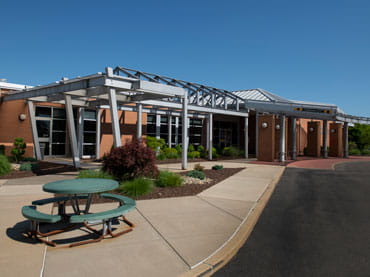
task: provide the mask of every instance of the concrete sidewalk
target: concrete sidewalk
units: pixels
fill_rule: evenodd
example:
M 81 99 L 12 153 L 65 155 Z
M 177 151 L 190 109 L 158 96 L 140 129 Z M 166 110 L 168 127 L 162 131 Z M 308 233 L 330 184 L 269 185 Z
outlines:
M 51 196 L 41 190 L 43 183 L 48 182 L 48 178 L 32 177 L 32 185 L 28 184 L 31 180 L 19 180 L 0 183 L 0 243 L 2 251 L 0 253 L 0 276 L 23 275 L 34 276 L 56 276 L 79 276 L 83 275 L 102 276 L 177 276 L 183 274 L 196 267 L 207 266 L 206 259 L 213 256 L 223 247 L 227 247 L 227 243 L 245 221 L 268 186 L 282 175 L 285 167 L 249 164 L 237 161 L 203 162 L 207 169 L 220 162 L 226 167 L 247 167 L 244 170 L 195 196 L 137 201 L 137 209 L 128 214 L 127 218 L 136 224 L 134 231 L 114 239 L 107 239 L 99 243 L 72 248 L 53 248 L 38 244 L 32 244 L 30 240 L 24 239 L 20 236 L 20 232 L 26 226 L 20 212 L 21 207 L 36 199 Z M 53 240 L 59 240 L 86 235 L 81 229 L 53 236 Z M 117 207 L 115 203 L 93 204 L 93 211 L 105 210 Z M 159 165 L 162 168 L 180 169 L 179 163 L 171 165 Z M 51 176 L 51 181 L 62 177 Z M 50 206 L 45 208 L 44 212 L 50 212 Z M 67 174 L 62 178 L 74 178 Z M 189 169 L 194 166 L 189 163 Z

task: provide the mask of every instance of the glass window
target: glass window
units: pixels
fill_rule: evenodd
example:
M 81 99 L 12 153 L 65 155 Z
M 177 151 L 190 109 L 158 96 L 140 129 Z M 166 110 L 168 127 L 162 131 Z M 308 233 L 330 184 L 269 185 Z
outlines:
M 37 120 L 36 123 L 38 133 L 38 137 L 43 138 L 48 138 L 50 135 L 50 121 L 48 120 Z
M 94 110 L 85 110 L 84 113 L 84 118 L 86 119 L 90 119 L 95 120 L 96 118 L 96 111 Z
M 58 108 L 53 108 L 53 118 L 65 119 L 66 117 L 66 113 L 64 109 Z
M 147 115 L 147 123 L 151 123 L 155 124 L 156 120 L 155 115 Z
M 52 155 L 65 155 L 65 144 L 52 144 Z
M 84 132 L 84 141 L 82 142 L 87 143 L 95 143 L 96 141 L 96 133 L 90 133 Z
M 53 120 L 53 132 L 54 130 L 61 131 L 65 132 L 66 128 L 66 121 L 64 120 Z
M 83 148 L 83 155 L 87 155 L 90 156 L 95 155 L 95 145 L 84 145 Z
M 90 131 L 95 132 L 96 130 L 96 121 L 84 121 L 84 131 Z
M 35 111 L 36 117 L 51 117 L 51 108 L 49 107 L 42 107 L 38 106 Z
M 64 132 L 53 132 L 52 142 L 55 143 L 65 143 L 66 141 L 66 133 Z

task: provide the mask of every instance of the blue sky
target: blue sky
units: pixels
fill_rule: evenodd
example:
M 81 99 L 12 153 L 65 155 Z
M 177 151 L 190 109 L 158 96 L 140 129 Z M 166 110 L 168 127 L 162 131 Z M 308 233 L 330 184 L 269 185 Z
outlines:
M 350 1 L 330 0 L 313 1 L 285 0 L 204 1 L 9 1 L 1 0 L 0 49 L 0 78 L 6 78 L 10 82 L 35 85 L 53 82 L 64 76 L 70 78 L 103 71 L 106 66 L 123 66 L 231 90 L 254 88 L 263 88 L 286 98 L 338 104 L 347 113 L 370 117 L 370 1 L 354 0 Z

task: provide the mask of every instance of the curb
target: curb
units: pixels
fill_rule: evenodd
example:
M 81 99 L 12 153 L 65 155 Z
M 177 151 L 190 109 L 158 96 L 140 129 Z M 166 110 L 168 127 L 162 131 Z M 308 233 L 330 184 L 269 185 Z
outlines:
M 211 276 L 229 262 L 235 255 L 238 251 L 244 244 L 246 242 L 270 198 L 277 184 L 286 169 L 284 167 L 284 170 L 276 176 L 268 186 L 261 197 L 255 204 L 249 213 L 244 219 L 236 231 L 224 245 L 215 253 L 204 261 L 199 265 L 191 269 L 185 273 L 180 275 L 182 277 L 189 277 L 193 276 L 202 277 Z

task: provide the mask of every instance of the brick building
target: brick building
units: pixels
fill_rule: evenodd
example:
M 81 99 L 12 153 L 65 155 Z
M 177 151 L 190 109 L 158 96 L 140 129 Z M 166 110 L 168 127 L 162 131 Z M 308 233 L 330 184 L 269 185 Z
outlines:
M 370 119 L 347 115 L 334 105 L 322 104 L 288 100 L 261 89 L 242 90 L 233 92 L 121 67 L 115 69 L 107 68 L 105 72 L 69 80 L 65 78 L 53 84 L 35 87 L 27 87 L 0 81 L 0 144 L 4 146 L 8 156 L 15 137 L 23 137 L 27 145 L 26 155 L 41 159 L 45 157 L 73 157 L 75 164 L 79 163 L 80 158 L 99 158 L 109 151 L 112 146 L 119 146 L 134 137 L 140 137 L 148 135 L 163 138 L 170 147 L 180 144 L 186 149 L 189 144 L 220 148 L 234 146 L 243 149 L 246 157 L 253 156 L 265 161 L 296 159 L 296 155 L 347 157 L 348 153 L 348 124 L 357 123 L 370 124 Z M 186 157 L 183 156 L 183 167 L 186 167 Z M 211 150 L 208 159 L 212 159 Z

